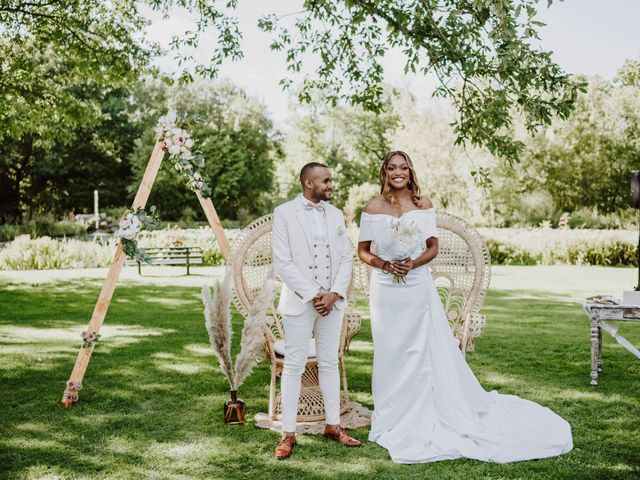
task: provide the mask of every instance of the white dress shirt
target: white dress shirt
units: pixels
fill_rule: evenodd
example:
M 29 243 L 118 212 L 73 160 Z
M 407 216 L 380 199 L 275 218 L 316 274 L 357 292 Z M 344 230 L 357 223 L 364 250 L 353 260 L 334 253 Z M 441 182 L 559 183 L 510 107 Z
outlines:
M 311 237 L 313 241 L 325 243 L 328 241 L 328 237 L 326 217 L 324 211 L 325 210 L 319 210 L 315 208 L 306 208 L 307 204 L 316 205 L 320 205 L 324 207 L 325 202 L 321 200 L 318 204 L 314 204 L 304 197 L 304 195 L 300 194 L 299 199 L 305 207 L 305 216 L 308 221 Z

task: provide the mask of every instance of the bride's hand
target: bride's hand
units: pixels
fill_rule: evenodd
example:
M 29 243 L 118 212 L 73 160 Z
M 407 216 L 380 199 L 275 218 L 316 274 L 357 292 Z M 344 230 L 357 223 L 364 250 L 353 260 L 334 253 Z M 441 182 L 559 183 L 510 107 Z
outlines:
M 396 271 L 396 275 L 403 277 L 407 275 L 409 271 L 413 268 L 413 262 L 410 258 L 406 258 L 402 260 L 397 260 L 393 262 Z

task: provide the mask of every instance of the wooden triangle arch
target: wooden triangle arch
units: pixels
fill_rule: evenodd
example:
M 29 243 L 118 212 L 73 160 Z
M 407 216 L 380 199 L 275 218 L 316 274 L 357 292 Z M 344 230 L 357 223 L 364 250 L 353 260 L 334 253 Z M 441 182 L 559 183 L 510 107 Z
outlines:
M 88 326 L 87 332 L 98 334 L 102 326 L 120 274 L 126 259 L 126 255 L 123 249 L 122 242 L 119 242 Z M 140 185 L 132 205 L 134 211 L 145 207 L 165 153 L 162 142 L 158 141 L 155 145 Z M 82 387 L 82 382 L 90 360 L 95 343 L 87 347 L 81 347 L 72 372 L 62 398 L 62 404 L 69 409 L 78 399 L 78 392 Z M 229 260 L 230 245 L 213 204 L 210 198 L 204 198 L 199 192 L 195 192 L 203 208 L 208 221 L 213 230 L 225 261 Z

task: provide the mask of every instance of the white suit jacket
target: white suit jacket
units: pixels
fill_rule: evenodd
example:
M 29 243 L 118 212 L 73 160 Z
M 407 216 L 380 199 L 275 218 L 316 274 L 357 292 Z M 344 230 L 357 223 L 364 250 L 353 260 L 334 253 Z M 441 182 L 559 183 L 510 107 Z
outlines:
M 297 198 L 275 208 L 272 229 L 272 253 L 275 270 L 282 280 L 283 286 L 278 307 L 281 314 L 294 316 L 302 313 L 321 288 L 313 279 L 314 270 L 313 243 L 309 230 L 306 224 L 305 208 L 300 200 Z M 346 304 L 347 292 L 351 280 L 353 256 L 352 249 L 347 233 L 342 212 L 337 208 L 325 202 L 325 212 L 331 261 L 331 285 L 329 291 L 338 293 L 343 299 L 336 302 L 336 308 L 343 309 Z

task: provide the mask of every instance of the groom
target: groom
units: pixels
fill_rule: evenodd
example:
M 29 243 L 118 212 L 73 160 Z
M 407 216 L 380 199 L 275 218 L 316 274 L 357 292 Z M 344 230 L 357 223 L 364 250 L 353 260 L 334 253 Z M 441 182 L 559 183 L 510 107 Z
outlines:
M 326 415 L 325 436 L 349 447 L 361 446 L 360 442 L 350 436 L 340 424 L 340 384 L 338 366 L 338 350 L 347 292 L 352 272 L 352 251 L 341 211 L 326 202 L 332 198 L 332 178 L 330 170 L 324 164 L 313 162 L 304 166 L 299 174 L 303 193 L 275 209 L 272 230 L 273 265 L 284 283 L 278 308 L 283 318 L 285 333 L 285 356 L 281 382 L 282 404 L 282 438 L 275 450 L 275 458 L 281 460 L 290 456 L 295 444 L 296 421 L 301 385 L 301 377 L 307 360 L 312 332 L 315 339 L 320 384 Z

